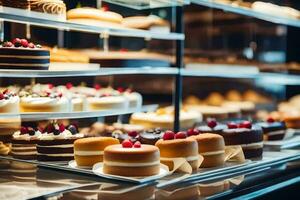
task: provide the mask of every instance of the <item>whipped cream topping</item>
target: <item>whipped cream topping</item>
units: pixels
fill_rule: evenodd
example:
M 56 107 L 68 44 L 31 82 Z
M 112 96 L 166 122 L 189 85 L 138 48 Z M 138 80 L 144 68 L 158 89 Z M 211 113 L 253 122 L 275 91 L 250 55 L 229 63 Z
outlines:
M 15 132 L 13 135 L 13 139 L 18 140 L 32 140 L 41 138 L 42 134 L 40 131 L 35 131 L 35 134 L 33 135 L 29 135 L 28 133 L 24 134 L 20 134 L 22 133 L 19 131 Z
M 109 166 L 122 167 L 143 167 L 152 166 L 159 165 L 160 163 L 160 162 L 158 159 L 157 161 L 149 162 L 134 163 L 122 162 L 108 161 L 104 161 L 104 164 Z
M 75 150 L 74 153 L 74 155 L 83 156 L 93 156 L 100 155 L 100 156 L 104 154 L 104 151 L 81 151 Z
M 278 135 L 285 134 L 286 130 L 279 130 L 277 131 L 268 132 L 267 134 L 269 136 Z
M 98 104 L 105 103 L 109 104 L 118 103 L 124 103 L 122 102 L 126 103 L 128 101 L 125 97 L 119 96 L 107 96 L 103 97 L 88 97 L 87 100 L 88 102 L 93 103 L 100 103 Z
M 65 129 L 65 130 L 57 135 L 56 136 L 53 132 L 51 133 L 45 133 L 41 135 L 40 140 L 47 140 L 64 139 L 73 139 L 80 138 L 84 137 L 84 135 L 80 133 L 78 133 L 74 135 L 72 135 L 72 134 L 69 130 Z
M 19 101 L 19 97 L 17 96 L 11 96 L 7 99 L 1 99 L 0 102 L 0 107 L 3 107 L 8 105 L 9 104 L 17 104 Z

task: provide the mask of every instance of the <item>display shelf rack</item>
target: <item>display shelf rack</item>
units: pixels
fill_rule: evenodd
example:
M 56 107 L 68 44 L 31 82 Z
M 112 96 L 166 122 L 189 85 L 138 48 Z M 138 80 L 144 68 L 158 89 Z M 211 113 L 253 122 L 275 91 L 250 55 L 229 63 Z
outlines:
M 20 117 L 22 121 L 38 121 L 42 120 L 63 119 L 70 119 L 85 118 L 104 117 L 109 116 L 122 115 L 131 114 L 137 112 L 141 112 L 154 111 L 158 108 L 158 104 L 152 104 L 148 105 L 145 105 L 140 108 L 132 108 L 121 110 L 123 109 L 115 109 L 99 111 L 93 111 L 71 112 L 45 112 L 31 113 L 9 114 L 0 114 L 0 118 L 5 118 L 10 119 L 18 117 Z
M 174 33 L 165 33 L 153 31 L 136 29 L 127 28 L 119 27 L 114 27 L 100 26 L 81 24 L 77 23 L 73 23 L 55 18 L 40 17 L 41 14 L 37 15 L 30 11 L 12 8 L 8 8 L 0 7 L 0 18 L 2 21 L 13 22 L 17 23 L 26 24 L 55 29 L 69 31 L 77 31 L 82 32 L 103 34 L 112 36 L 129 37 L 133 37 L 149 39 L 174 40 L 184 40 L 184 34 Z
M 141 67 L 139 68 L 101 68 L 98 70 L 75 71 L 59 71 L 37 70 L 0 70 L 0 77 L 8 77 L 23 78 L 24 76 L 27 78 L 33 78 L 54 77 L 63 77 L 86 76 L 97 76 L 118 75 L 143 74 L 148 75 L 146 74 L 153 75 L 173 75 L 178 74 L 178 70 L 177 68 L 165 67 Z
M 230 4 L 222 3 L 211 0 L 191 0 L 192 3 L 211 8 L 220 9 L 226 12 L 229 12 L 241 15 L 250 17 L 255 18 L 273 23 L 291 26 L 298 27 L 300 27 L 300 20 L 288 17 L 285 17 L 280 15 L 276 15 L 276 13 L 265 12 L 261 12 L 253 10 L 250 8 L 243 7 Z
M 114 4 L 134 9 L 140 10 L 147 9 L 160 8 L 167 7 L 182 6 L 186 5 L 190 3 L 190 0 L 129 0 L 131 1 L 125 0 L 102 0 L 105 2 Z

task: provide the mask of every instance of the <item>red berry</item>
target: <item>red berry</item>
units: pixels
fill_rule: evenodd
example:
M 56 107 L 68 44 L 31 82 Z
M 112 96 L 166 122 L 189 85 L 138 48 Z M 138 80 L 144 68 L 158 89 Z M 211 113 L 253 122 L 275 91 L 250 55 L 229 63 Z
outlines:
M 237 124 L 233 122 L 229 122 L 228 124 L 227 122 L 227 127 L 230 129 L 234 129 L 238 128 L 238 125 Z
M 109 9 L 109 7 L 107 6 L 103 6 L 102 9 L 104 11 L 108 11 Z
M 274 123 L 275 121 L 272 117 L 268 117 L 267 122 L 270 123 Z
M 128 52 L 128 49 L 124 48 L 122 48 L 121 47 L 120 52 Z
M 47 97 L 48 97 L 52 94 L 50 92 L 46 92 Z
M 133 147 L 136 148 L 141 148 L 141 143 L 138 141 L 134 143 Z
M 125 148 L 132 148 L 133 144 L 130 140 L 127 139 L 122 142 L 122 147 Z
M 28 130 L 27 128 L 22 126 L 20 130 L 20 134 L 25 134 L 29 131 Z
M 10 92 L 8 91 L 10 90 L 6 89 L 1 93 L 6 94 Z
M 73 87 L 72 83 L 67 83 L 66 86 L 67 89 L 71 89 Z
M 133 137 L 135 138 L 138 134 L 138 132 L 136 131 L 130 131 L 129 133 L 128 131 L 128 136 Z
M 176 134 L 172 131 L 166 131 L 163 136 L 163 140 L 170 140 L 174 139 L 175 135 Z
M 61 97 L 64 95 L 62 93 L 58 93 L 58 97 L 62 98 Z
M 4 94 L 2 93 L 0 93 L 0 100 L 3 100 L 4 98 Z
M 54 85 L 49 83 L 48 86 L 49 89 L 53 89 L 54 87 Z
M 245 121 L 239 124 L 239 128 L 244 128 L 251 129 L 252 127 L 252 126 L 251 122 L 247 121 Z
M 52 124 L 49 124 L 46 129 L 47 129 L 47 132 L 50 133 L 54 132 L 55 128 Z
M 186 132 L 179 132 L 175 134 L 175 139 L 185 139 L 187 136 Z
M 42 133 L 46 132 L 45 131 L 45 129 L 41 127 L 37 127 L 37 130 Z
M 26 48 L 27 46 L 28 48 L 28 44 L 29 44 L 27 40 L 25 39 L 21 39 L 21 45 Z
M 217 123 L 215 119 L 208 119 L 207 122 L 207 126 L 211 128 L 213 128 L 217 126 Z
M 5 42 L 3 45 L 3 47 L 13 47 L 13 43 L 8 41 L 9 42 Z
M 12 43 L 13 43 L 15 47 L 19 47 L 22 46 L 21 41 L 22 40 L 18 38 L 14 38 L 16 39 L 13 39 Z
M 94 89 L 99 90 L 102 88 L 100 84 L 95 84 L 94 87 Z
M 200 132 L 198 129 L 190 128 L 192 129 L 188 129 L 187 134 L 189 136 L 197 135 L 201 133 Z
M 28 46 L 30 48 L 35 48 L 35 47 L 34 43 L 29 43 Z
M 65 130 L 65 126 L 62 124 L 59 125 L 59 130 L 60 132 L 64 132 Z
M 118 87 L 117 90 L 121 93 L 123 93 L 125 91 L 124 88 L 120 87 Z

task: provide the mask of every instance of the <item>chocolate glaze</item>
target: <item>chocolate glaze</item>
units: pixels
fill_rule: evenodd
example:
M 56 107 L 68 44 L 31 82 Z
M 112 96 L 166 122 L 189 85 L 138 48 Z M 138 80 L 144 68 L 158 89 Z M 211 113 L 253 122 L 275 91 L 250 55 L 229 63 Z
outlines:
M 156 142 L 163 137 L 164 132 L 159 129 L 153 129 L 155 130 L 149 129 L 151 130 L 147 130 L 141 133 L 140 132 L 140 137 L 139 139 L 142 144 L 148 144 L 155 145 Z

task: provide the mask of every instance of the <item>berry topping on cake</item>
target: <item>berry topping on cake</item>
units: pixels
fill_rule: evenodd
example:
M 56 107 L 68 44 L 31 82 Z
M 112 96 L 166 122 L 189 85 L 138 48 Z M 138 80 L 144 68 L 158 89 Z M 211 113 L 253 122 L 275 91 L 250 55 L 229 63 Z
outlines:
M 240 123 L 238 127 L 240 128 L 244 128 L 251 129 L 252 127 L 252 125 L 250 121 L 245 121 L 241 123 Z
M 179 132 L 175 134 L 175 139 L 185 139 L 187 136 L 186 132 Z
M 20 129 L 20 133 L 21 135 L 26 134 L 27 134 L 28 130 L 27 128 L 22 126 Z
M 172 131 L 166 131 L 163 136 L 163 140 L 173 140 L 175 137 L 175 133 Z
M 234 129 L 238 128 L 238 124 L 237 124 L 233 122 L 231 122 L 227 123 L 228 130 L 229 129 Z
M 118 92 L 123 93 L 125 91 L 124 88 L 120 87 L 117 88 Z
M 133 147 L 133 143 L 129 140 L 127 139 L 122 142 L 122 147 L 125 148 L 132 148 Z
M 217 126 L 217 121 L 214 119 L 208 119 L 207 122 L 207 126 L 211 128 L 212 129 Z
M 201 132 L 197 129 L 193 128 L 189 129 L 188 128 L 187 134 L 188 136 L 199 135 L 200 133 Z
M 28 44 L 28 47 L 31 48 L 35 48 L 35 46 L 32 42 Z
M 48 87 L 49 89 L 53 89 L 54 87 L 54 85 L 50 83 L 49 82 Z
M 8 41 L 9 42 L 4 42 L 3 45 L 3 47 L 13 47 L 14 46 L 12 42 Z
M 27 131 L 28 129 L 28 133 L 30 136 L 34 136 L 35 135 L 35 131 L 32 127 L 28 127 Z
M 94 87 L 94 89 L 99 90 L 103 87 L 99 84 L 95 84 Z
M 0 100 L 3 100 L 5 98 L 3 93 L 0 93 Z
M 21 39 L 20 42 L 21 40 L 21 45 L 26 48 L 26 46 L 27 48 L 29 44 L 27 40 L 25 39 Z
M 66 86 L 67 89 L 71 89 L 73 86 L 73 84 L 71 83 L 67 83 Z
M 46 130 L 42 127 L 37 127 L 37 129 L 36 130 L 42 133 L 44 133 Z
M 274 123 L 275 121 L 272 117 L 268 117 L 267 122 L 270 123 Z
M 74 135 L 75 133 L 76 135 L 78 131 L 77 130 L 76 126 L 72 125 L 70 125 L 66 128 Z
M 141 148 L 141 143 L 138 141 L 134 143 L 133 147 L 136 148 Z
M 15 47 L 19 47 L 22 46 L 22 42 L 20 38 L 16 38 L 14 39 L 13 39 L 12 43 L 13 43 Z
M 129 136 L 134 138 L 138 136 L 138 132 L 136 131 L 129 131 L 128 133 L 128 137 Z
M 53 124 L 48 124 L 48 127 L 47 125 L 46 129 L 48 133 L 54 132 L 55 128 Z
M 61 132 L 65 131 L 65 126 L 62 124 L 60 124 L 59 127 L 59 131 Z

